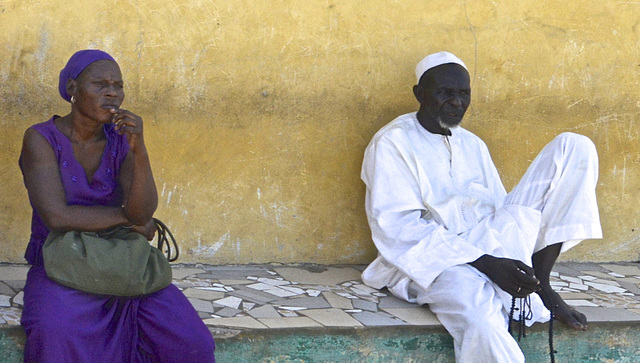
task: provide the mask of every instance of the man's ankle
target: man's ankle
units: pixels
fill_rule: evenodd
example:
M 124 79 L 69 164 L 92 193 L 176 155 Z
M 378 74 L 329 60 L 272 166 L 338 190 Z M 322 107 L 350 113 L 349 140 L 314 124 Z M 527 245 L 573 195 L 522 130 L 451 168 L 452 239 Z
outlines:
M 555 308 L 553 309 L 560 307 L 558 300 L 559 298 L 562 302 L 562 299 L 559 294 L 557 294 L 550 285 L 544 286 L 546 285 L 541 284 L 541 289 L 537 292 L 544 304 L 548 309 Z

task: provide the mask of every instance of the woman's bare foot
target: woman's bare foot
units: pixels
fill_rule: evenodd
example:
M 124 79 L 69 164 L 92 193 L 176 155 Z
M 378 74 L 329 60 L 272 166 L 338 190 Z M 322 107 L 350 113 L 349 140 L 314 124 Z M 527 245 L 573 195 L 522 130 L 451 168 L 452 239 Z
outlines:
M 587 331 L 587 319 L 585 315 L 571 307 L 550 287 L 543 287 L 538 293 L 544 304 L 549 310 L 553 309 L 553 313 L 556 320 L 563 322 L 573 329 L 584 331 Z

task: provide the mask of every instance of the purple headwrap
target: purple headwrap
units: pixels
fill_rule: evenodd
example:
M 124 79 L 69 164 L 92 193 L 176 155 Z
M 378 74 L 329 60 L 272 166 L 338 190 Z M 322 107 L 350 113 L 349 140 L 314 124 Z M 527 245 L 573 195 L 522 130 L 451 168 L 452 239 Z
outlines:
M 76 79 L 83 70 L 92 63 L 99 60 L 107 59 L 115 62 L 114 58 L 105 52 L 100 50 L 88 49 L 79 51 L 72 55 L 65 67 L 61 70 L 59 78 L 59 92 L 62 98 L 71 103 L 71 96 L 66 92 L 66 87 L 68 79 Z

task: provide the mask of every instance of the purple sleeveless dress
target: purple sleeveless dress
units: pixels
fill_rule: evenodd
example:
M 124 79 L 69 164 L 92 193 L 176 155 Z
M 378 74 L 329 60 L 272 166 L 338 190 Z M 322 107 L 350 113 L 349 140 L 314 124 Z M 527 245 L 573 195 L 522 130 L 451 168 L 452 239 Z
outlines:
M 31 265 L 24 290 L 24 308 L 21 321 L 27 335 L 24 362 L 85 362 L 89 363 L 108 362 L 214 362 L 214 342 L 213 337 L 183 293 L 173 285 L 152 294 L 134 298 L 128 298 L 91 294 L 69 288 L 48 279 L 43 266 L 42 255 L 42 246 L 49 232 L 34 208 L 32 217 L 31 234 L 25 257 Z M 100 166 L 89 183 L 83 168 L 75 158 L 70 140 L 58 130 L 53 121 L 58 116 L 54 116 L 49 121 L 31 126 L 48 140 L 55 152 L 59 166 L 68 205 L 85 205 L 120 206 L 122 201 L 121 191 L 117 184 L 118 173 L 129 149 L 125 136 L 118 135 L 111 124 L 104 125 L 104 130 L 107 140 Z

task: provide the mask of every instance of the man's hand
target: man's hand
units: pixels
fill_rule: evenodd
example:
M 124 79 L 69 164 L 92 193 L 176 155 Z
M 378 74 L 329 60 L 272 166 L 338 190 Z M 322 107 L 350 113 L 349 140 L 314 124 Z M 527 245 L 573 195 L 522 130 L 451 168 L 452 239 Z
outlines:
M 511 295 L 518 298 L 522 298 L 527 296 L 531 293 L 540 290 L 540 282 L 534 275 L 534 270 L 521 261 L 505 258 L 500 258 L 489 255 L 484 255 L 469 264 L 485 274 L 496 284 L 505 291 Z

